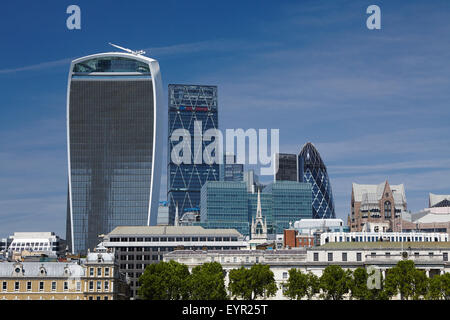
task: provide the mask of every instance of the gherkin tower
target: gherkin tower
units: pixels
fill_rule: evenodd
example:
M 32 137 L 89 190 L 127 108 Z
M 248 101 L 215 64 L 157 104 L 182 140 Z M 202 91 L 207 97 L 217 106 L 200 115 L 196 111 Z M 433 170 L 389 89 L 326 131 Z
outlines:
M 312 218 L 316 219 L 335 218 L 334 204 L 331 186 L 325 165 L 319 153 L 315 147 L 311 142 L 307 142 L 302 148 L 298 156 L 298 165 L 299 169 L 298 172 L 300 182 L 309 182 L 312 186 Z

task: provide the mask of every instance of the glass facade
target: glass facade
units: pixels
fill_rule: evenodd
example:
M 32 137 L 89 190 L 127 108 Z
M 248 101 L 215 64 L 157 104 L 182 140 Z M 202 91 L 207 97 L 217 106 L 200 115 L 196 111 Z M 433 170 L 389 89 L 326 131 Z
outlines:
M 268 185 L 268 186 L 264 188 L 262 194 L 266 194 L 267 193 L 272 195 L 272 210 L 273 222 L 276 234 L 282 234 L 284 229 L 289 229 L 289 222 L 293 223 L 303 218 L 310 218 L 312 214 L 312 204 L 311 183 L 302 183 L 291 181 L 278 181 Z
M 116 57 L 104 57 L 91 59 L 75 64 L 72 76 L 70 83 L 68 114 L 69 172 L 70 176 L 67 215 L 67 238 L 70 248 L 76 253 L 85 253 L 88 248 L 92 250 L 99 242 L 98 235 L 108 233 L 119 225 L 148 225 L 153 160 L 154 112 L 153 80 L 150 75 L 135 77 L 131 75 L 123 76 L 116 74 L 113 79 L 105 79 L 101 74 L 97 78 L 89 72 L 102 72 L 129 71 L 129 68 L 141 68 L 144 72 L 149 72 L 149 66 L 144 67 L 142 62 L 124 58 L 119 61 Z
M 201 207 L 200 222 L 195 225 L 200 225 L 206 228 L 230 228 L 235 229 L 243 235 L 249 234 L 248 200 L 247 195 L 247 188 L 245 182 L 233 182 L 218 181 L 214 182 L 209 182 L 205 183 L 201 190 Z
M 217 86 L 184 85 L 170 84 L 168 90 L 169 101 L 168 120 L 168 163 L 167 188 L 169 207 L 169 223 L 173 225 L 175 214 L 175 208 L 178 204 L 180 218 L 187 212 L 200 212 L 200 195 L 201 189 L 206 181 L 219 181 L 219 165 L 215 163 L 211 164 L 207 164 L 202 161 L 198 164 L 194 163 L 194 152 L 191 153 L 191 164 L 177 164 L 172 161 L 171 156 L 172 151 L 175 145 L 179 143 L 178 141 L 172 142 L 171 137 L 173 132 L 178 129 L 186 129 L 191 134 L 191 146 L 194 146 L 194 134 L 196 121 L 201 121 L 201 131 L 202 135 L 207 129 L 218 129 L 218 111 Z M 201 142 L 201 154 L 203 155 L 204 148 L 212 142 Z M 194 151 L 194 147 L 190 149 Z
M 323 218 L 335 218 L 335 212 L 332 191 L 326 167 L 314 145 L 308 142 L 303 147 L 298 157 L 299 170 L 299 179 L 298 181 L 310 183 L 312 187 L 312 218 L 322 219 Z
M 250 225 L 253 217 L 255 219 L 257 208 L 257 193 L 249 193 L 245 182 L 208 182 L 202 187 L 201 200 L 201 216 L 199 225 L 210 228 L 234 228 L 244 235 L 250 235 Z M 262 215 L 267 223 L 268 234 L 282 234 L 284 229 L 289 228 L 289 222 L 294 222 L 304 218 L 310 218 L 312 214 L 311 197 L 311 185 L 308 183 L 303 183 L 287 181 L 281 181 L 272 183 L 265 187 L 260 195 Z
M 276 162 L 278 165 L 278 170 L 275 175 L 275 181 L 298 181 L 297 162 L 297 155 L 293 154 L 288 154 L 280 153 L 276 155 Z
M 242 182 L 244 179 L 244 165 L 235 163 L 236 161 L 236 156 L 233 154 L 226 154 L 224 157 L 223 164 L 220 165 L 220 180 L 223 181 L 231 181 Z

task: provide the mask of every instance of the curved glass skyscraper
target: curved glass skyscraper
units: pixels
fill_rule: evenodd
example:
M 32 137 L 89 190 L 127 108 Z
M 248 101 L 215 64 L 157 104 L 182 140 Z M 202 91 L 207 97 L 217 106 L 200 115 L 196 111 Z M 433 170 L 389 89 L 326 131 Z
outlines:
M 130 225 L 156 225 L 158 208 L 163 136 L 165 123 L 163 119 L 162 98 L 163 91 L 158 61 L 136 54 L 115 52 L 90 55 L 73 61 L 70 68 L 67 93 L 68 174 L 69 178 L 67 216 L 67 238 L 70 252 L 85 253 L 88 248 L 92 249 L 99 243 L 99 234 L 107 234 L 117 226 Z
M 307 182 L 312 184 L 312 218 L 318 219 L 325 218 L 335 218 L 334 204 L 331 186 L 325 165 L 321 158 L 319 153 L 312 143 L 308 142 L 302 148 L 298 156 L 299 180 L 301 182 Z

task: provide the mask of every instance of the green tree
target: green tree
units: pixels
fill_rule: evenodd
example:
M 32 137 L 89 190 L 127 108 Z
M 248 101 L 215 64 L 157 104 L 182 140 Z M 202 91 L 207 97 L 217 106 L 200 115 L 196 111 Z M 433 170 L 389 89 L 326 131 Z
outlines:
M 258 298 L 258 297 L 265 298 L 275 295 L 277 291 L 277 287 L 275 281 L 273 272 L 270 269 L 269 265 L 255 264 L 249 269 L 242 267 L 238 269 L 231 270 L 229 274 L 229 284 L 228 288 L 232 295 L 233 296 L 248 300 L 252 300 Z
M 426 295 L 426 299 L 435 300 L 439 300 L 443 298 L 442 281 L 442 276 L 438 275 L 434 275 L 436 276 L 429 278 L 428 283 L 428 291 Z
M 189 284 L 190 288 L 190 300 L 224 300 L 228 299 L 225 286 L 224 279 L 224 271 L 220 263 L 216 262 L 210 262 L 193 268 L 190 276 L 190 280 Z
M 307 295 L 308 287 L 308 276 L 297 269 L 293 268 L 289 270 L 289 278 L 285 285 L 286 290 L 283 294 L 291 299 L 295 299 L 299 300 L 303 298 L 303 297 Z
M 330 265 L 325 268 L 321 277 L 320 278 L 320 286 L 323 292 L 322 297 L 328 300 L 342 300 L 344 295 L 350 291 L 352 279 L 352 274 L 350 270 L 343 270 L 340 266 L 336 265 Z
M 152 264 L 148 265 L 143 274 L 138 279 L 140 286 L 138 290 L 138 295 L 140 299 L 151 300 L 184 300 L 189 299 L 189 278 L 190 274 L 187 266 L 174 261 L 164 262 L 162 261 L 156 264 Z
M 391 297 L 399 293 L 402 300 L 407 300 L 410 298 L 417 299 L 426 294 L 428 281 L 424 272 L 415 268 L 414 262 L 411 260 L 400 260 L 396 266 L 388 270 L 387 273 L 384 285 L 385 292 L 387 296 Z
M 441 288 L 444 299 L 449 300 L 450 300 L 450 273 L 446 273 L 442 275 L 441 276 Z
M 424 270 L 420 270 L 415 268 L 412 273 L 412 297 L 415 301 L 421 298 L 426 296 L 428 290 L 429 280 Z
M 368 299 L 369 295 L 369 290 L 367 286 L 367 280 L 369 276 L 365 268 L 359 267 L 353 272 L 353 275 L 350 288 L 351 292 L 351 297 L 357 299 L 364 300 Z
M 311 300 L 316 294 L 320 293 L 320 281 L 319 277 L 314 274 L 310 272 L 307 275 L 306 273 L 307 281 L 307 293 L 306 293 L 308 300 Z

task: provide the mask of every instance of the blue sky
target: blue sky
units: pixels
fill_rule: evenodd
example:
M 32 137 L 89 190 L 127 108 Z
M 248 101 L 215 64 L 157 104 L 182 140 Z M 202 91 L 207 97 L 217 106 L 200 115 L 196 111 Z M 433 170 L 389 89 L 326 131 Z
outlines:
M 111 42 L 135 49 L 145 49 L 148 55 L 159 60 L 166 93 L 168 83 L 217 84 L 219 92 L 219 128 L 280 128 L 280 152 L 297 152 L 306 141 L 314 142 L 327 166 L 333 190 L 338 217 L 346 219 L 350 206 L 351 183 L 379 183 L 387 179 L 393 184 L 405 183 L 409 210 L 416 211 L 426 207 L 428 192 L 450 194 L 450 132 L 448 124 L 450 116 L 450 2 L 444 1 L 368 1 L 129 1 L 125 2 L 97 1 L 19 1 L 2 3 L 0 25 L 1 50 L 0 69 L 1 104 L 0 110 L 0 238 L 17 231 L 53 231 L 65 236 L 67 173 L 65 106 L 68 67 L 72 58 L 112 50 L 106 43 Z M 373 3 L 381 7 L 382 30 L 366 29 L 366 8 Z M 67 30 L 66 25 L 66 7 L 75 3 L 81 7 L 81 30 Z M 161 188 L 166 191 L 166 180 L 164 175 Z

